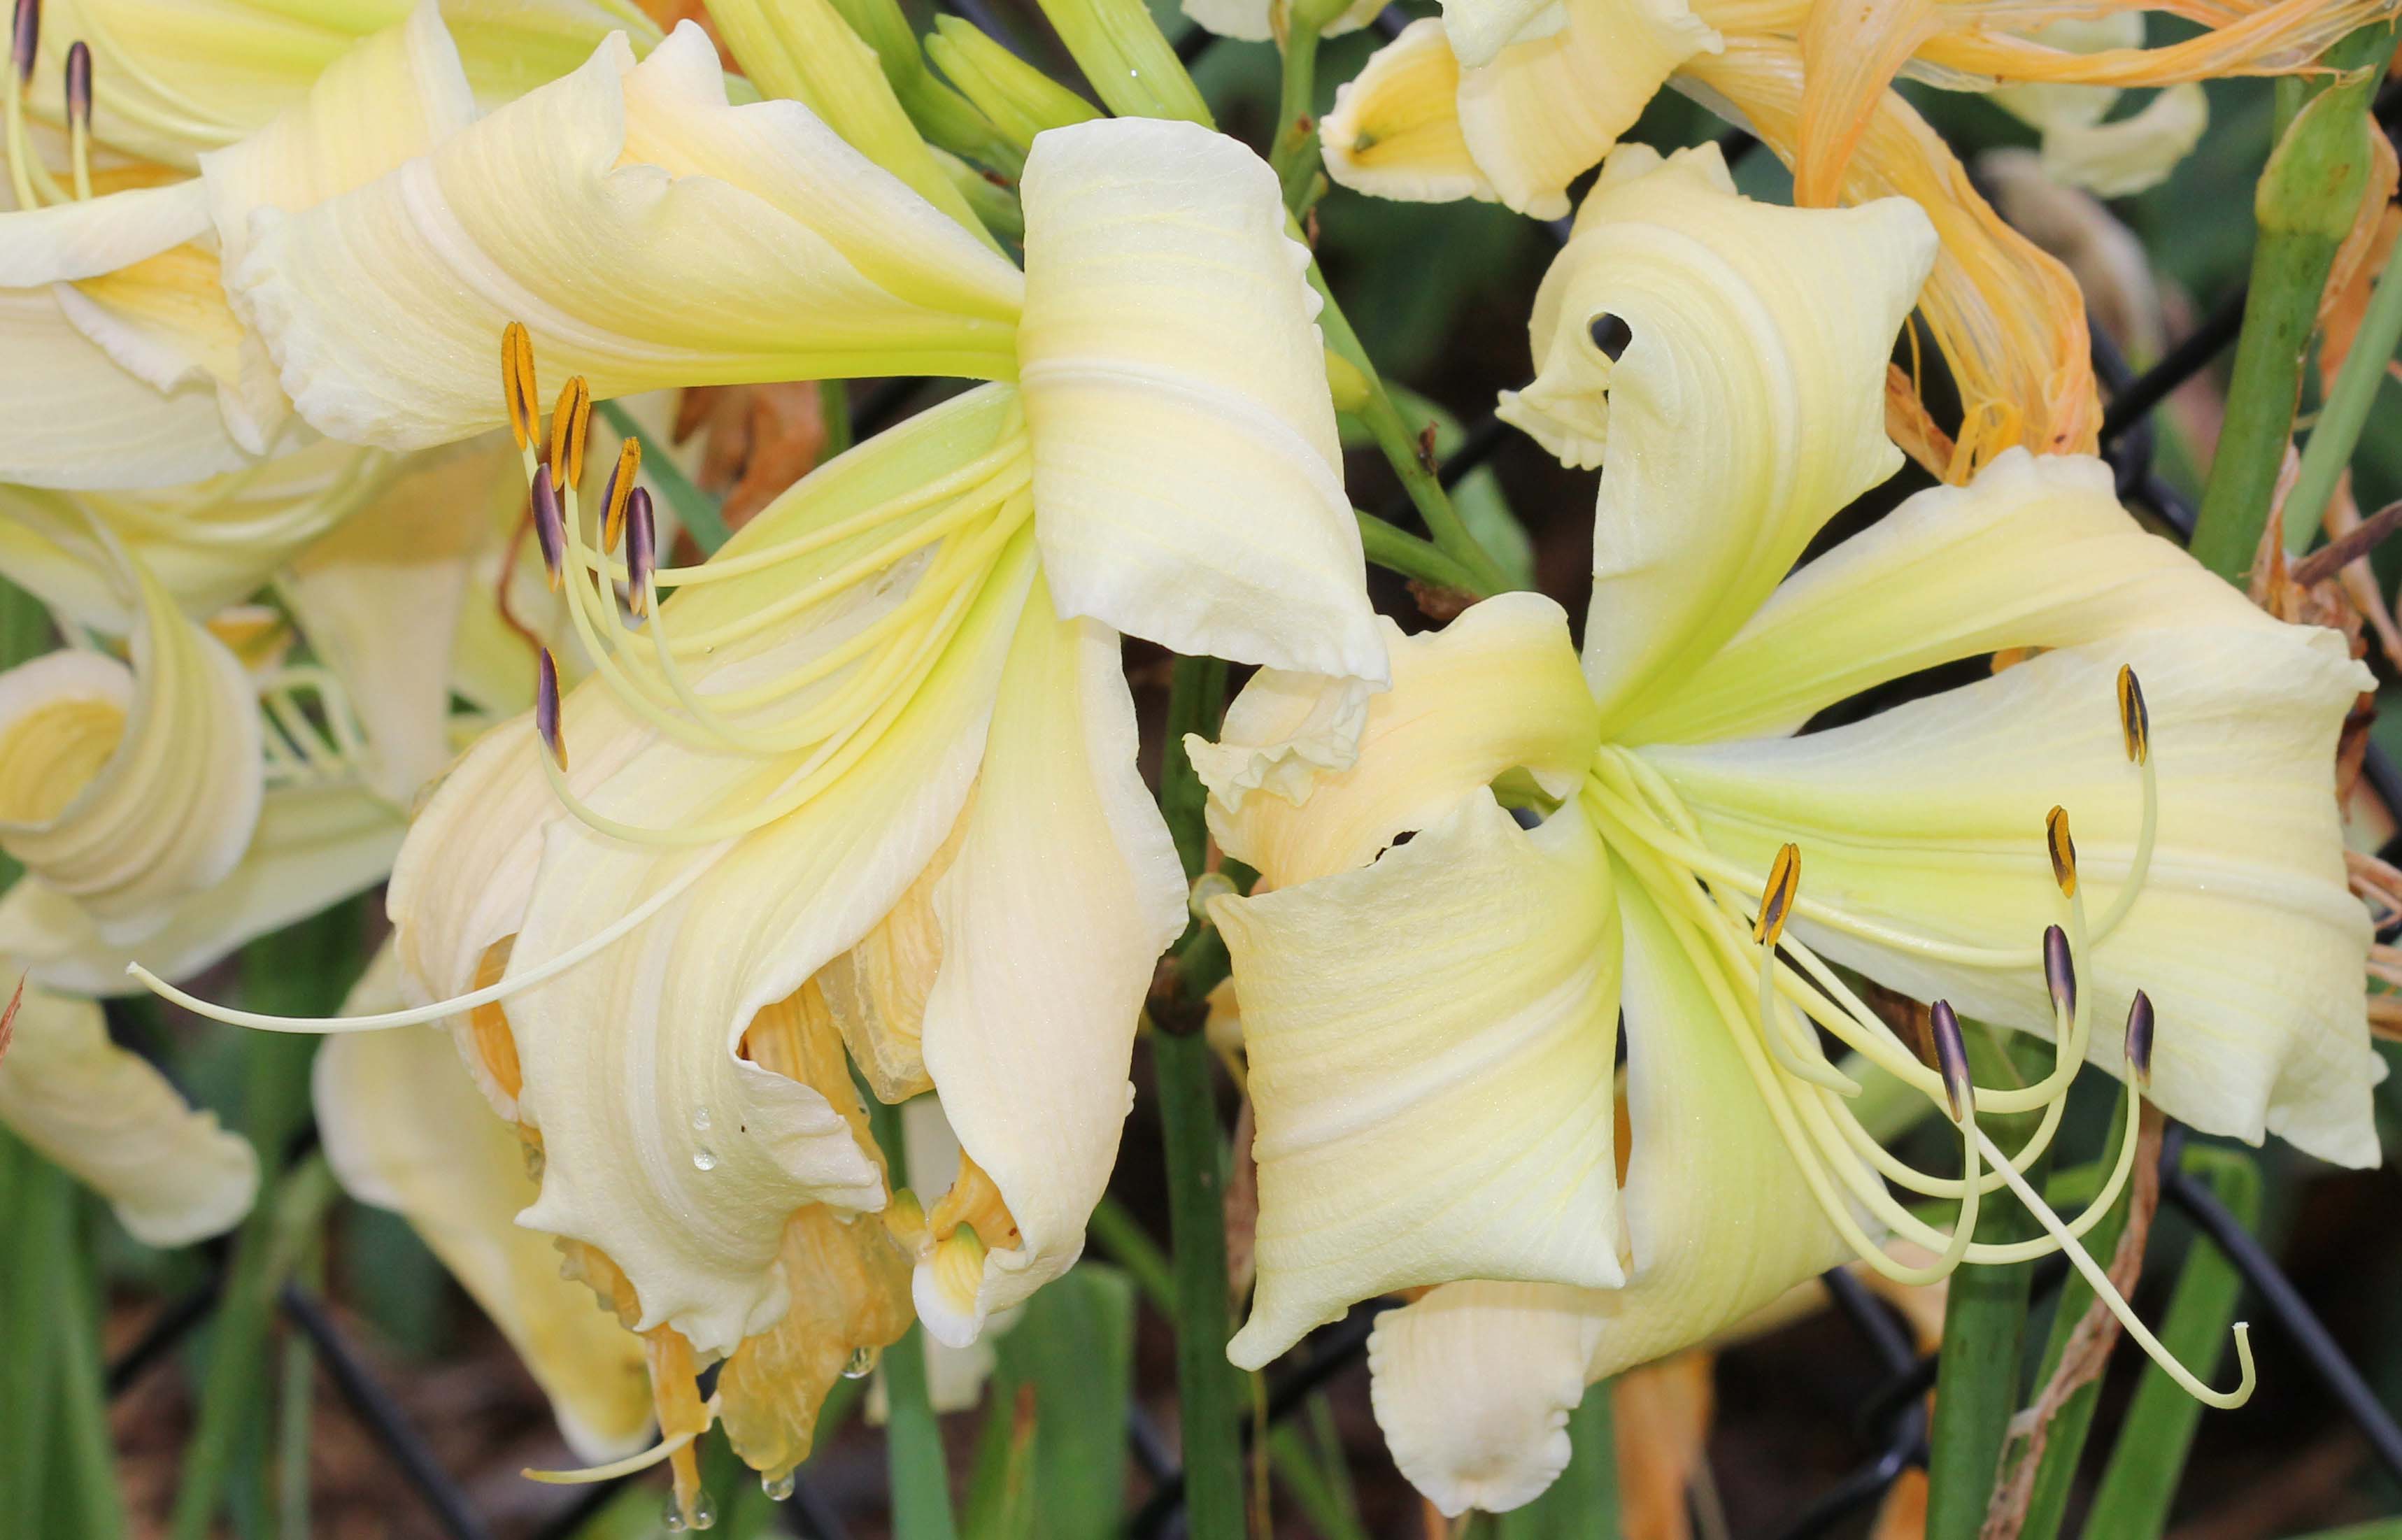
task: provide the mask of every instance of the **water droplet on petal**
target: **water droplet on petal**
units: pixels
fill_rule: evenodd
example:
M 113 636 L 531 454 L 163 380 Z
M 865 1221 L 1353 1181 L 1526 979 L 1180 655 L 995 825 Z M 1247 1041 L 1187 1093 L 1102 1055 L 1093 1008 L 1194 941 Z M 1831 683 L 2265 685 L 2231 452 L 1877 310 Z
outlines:
M 697 1169 L 705 1172 L 713 1170 L 718 1163 L 718 1158 L 714 1152 L 704 1147 L 696 1149 L 692 1157 L 693 1163 Z
M 797 1475 L 795 1471 L 788 1471 L 779 1476 L 770 1476 L 763 1473 L 760 1478 L 762 1492 L 771 1501 L 781 1503 L 792 1499 L 797 1489 Z
M 691 1112 L 690 1119 L 692 1128 L 697 1132 L 707 1132 L 711 1126 L 712 1120 L 711 1110 L 705 1106 L 696 1106 Z
M 878 1352 L 876 1348 L 863 1346 L 853 1350 L 841 1371 L 846 1379 L 855 1380 L 863 1378 L 873 1371 L 878 1362 Z

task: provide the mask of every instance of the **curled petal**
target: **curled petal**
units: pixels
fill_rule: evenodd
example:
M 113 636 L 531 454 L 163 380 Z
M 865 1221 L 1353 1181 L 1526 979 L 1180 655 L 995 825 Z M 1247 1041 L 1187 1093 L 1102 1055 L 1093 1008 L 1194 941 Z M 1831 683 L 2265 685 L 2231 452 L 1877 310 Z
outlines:
M 860 155 L 795 102 L 729 105 L 713 47 L 688 22 L 638 66 L 623 38 L 612 37 L 574 74 L 524 96 L 373 183 L 303 213 L 254 218 L 249 254 L 229 282 L 252 309 L 300 415 L 334 436 L 405 448 L 446 442 L 500 424 L 503 405 L 489 378 L 493 340 L 511 319 L 530 327 L 543 368 L 586 376 L 597 399 L 665 386 L 904 372 L 1009 377 L 1021 278 L 1006 262 Z
M 1259 897 L 1213 901 L 1240 988 L 1259 1162 L 1258 1286 L 1250 1318 L 1228 1348 L 1235 1364 L 1255 1369 L 1356 1301 L 1391 1289 L 1480 1277 L 1609 1287 L 1620 1283 L 1612 1087 L 1618 986 L 1617 921 L 1605 851 L 1573 803 L 1529 834 L 1480 789 L 1442 819 L 1369 866 Z
M 420 1026 L 339 1037 L 323 1045 L 313 1066 L 314 1103 L 328 1162 L 351 1197 L 403 1216 L 508 1340 L 547 1396 L 571 1448 L 583 1462 L 611 1461 L 643 1447 L 652 1423 L 652 1400 L 642 1342 L 599 1304 L 589 1287 L 562 1276 L 554 1240 L 516 1224 L 516 1215 L 536 1196 L 519 1136 L 485 1107 L 447 1036 L 437 1027 Z M 346 1011 L 381 1011 L 401 1003 L 392 955 L 385 950 L 345 1004 Z
M 1058 619 L 1039 584 L 1022 615 L 994 711 L 973 806 L 957 856 L 934 890 L 943 956 L 925 1011 L 923 1058 L 961 1149 L 996 1185 L 1017 1234 L 979 1234 L 986 1249 L 980 1272 L 955 1280 L 930 1261 L 920 1263 L 916 1294 L 930 1333 L 955 1346 L 1071 1264 L 1082 1249 L 1084 1224 L 1112 1168 L 1132 1091 L 1127 1076 L 1134 1031 L 1157 957 L 1186 926 L 1185 885 L 1173 846 L 1137 767 L 1138 731 L 1113 632 L 1097 622 Z
M 148 572 L 130 565 L 122 569 L 140 597 L 130 667 L 95 652 L 53 652 L 0 675 L 0 845 L 45 884 L 84 907 L 103 942 L 117 945 L 138 941 L 166 926 L 180 901 L 223 879 L 242 858 L 258 817 L 263 787 L 258 717 L 249 677 L 226 646 L 185 618 Z
M 1207 812 L 1212 832 L 1228 854 L 1258 870 L 1278 888 L 1364 865 L 1400 834 L 1435 823 L 1465 795 L 1521 768 L 1551 797 L 1567 796 L 1589 767 L 1599 742 L 1598 722 L 1570 641 L 1566 615 L 1552 600 L 1533 594 L 1511 594 L 1474 605 L 1441 632 L 1410 637 L 1384 621 L 1394 676 L 1391 689 L 1367 698 L 1357 764 L 1294 775 L 1280 748 L 1305 736 L 1332 693 L 1322 680 L 1262 671 L 1249 681 L 1226 714 L 1219 743 L 1189 742 L 1194 763 L 1211 791 Z
M 1247 41 L 1267 41 L 1278 34 L 1270 18 L 1275 8 L 1274 0 L 1181 0 L 1181 9 L 1194 23 L 1218 35 Z M 1382 8 L 1381 0 L 1353 0 L 1320 34 L 1324 36 L 1337 35 L 1358 30 L 1374 19 Z
M 1319 123 L 1326 172 L 1335 183 L 1372 196 L 1407 201 L 1449 201 L 1466 197 L 1493 201 L 1498 196 L 1475 159 L 1462 132 L 1458 97 L 1462 73 L 1441 20 L 1422 17 L 1372 56 L 1355 77 L 1338 88 L 1332 108 Z
M 1383 683 L 1386 658 L 1366 595 L 1360 538 L 1340 475 L 1340 455 L 1306 250 L 1286 234 L 1287 218 L 1274 172 L 1239 143 L 1190 123 L 1118 118 L 1053 130 L 1038 137 L 1024 173 L 1028 277 L 1019 370 L 1034 451 L 1034 492 L 1045 574 L 1061 614 L 1089 617 L 1187 653 Z
M 407 824 L 393 804 L 358 786 L 302 786 L 276 788 L 264 794 L 256 828 L 240 861 L 225 878 L 181 900 L 159 928 L 129 944 L 113 944 L 100 936 L 90 911 L 35 874 L 21 877 L 0 900 L 0 955 L 22 960 L 35 982 L 77 994 L 103 997 L 137 993 L 142 987 L 126 970 L 135 961 L 163 979 L 186 979 L 229 955 L 239 946 L 374 886 L 389 873 Z
M 1854 211 L 1796 210 L 1757 203 L 1736 195 L 1714 144 L 1662 159 L 1639 145 L 1614 155 L 1542 285 L 1531 323 L 1539 375 L 1505 409 L 1573 465 L 1608 462 L 1596 506 L 1594 586 L 1585 644 L 1586 667 L 1606 722 L 1622 720 L 1669 693 L 1750 615 L 1835 511 L 1897 470 L 1901 458 L 1883 433 L 1885 363 L 1895 332 L 1915 301 L 1936 249 L 1928 220 L 1906 199 L 1883 199 Z
M 135 488 L 178 486 L 249 464 L 253 458 L 228 431 L 211 382 L 186 379 L 163 390 L 116 360 L 76 327 L 54 289 L 0 290 L 0 345 L 21 366 L 0 372 L 0 411 L 13 426 L 0 441 L 0 479 L 23 486 L 47 488 Z
M 249 1211 L 258 1185 L 256 1161 L 248 1142 L 219 1126 L 214 1113 L 191 1109 L 154 1066 L 109 1040 L 98 1005 L 26 988 L 5 1055 L 0 1055 L 0 1122 L 106 1197 L 126 1231 L 146 1245 L 183 1245 L 228 1230 Z

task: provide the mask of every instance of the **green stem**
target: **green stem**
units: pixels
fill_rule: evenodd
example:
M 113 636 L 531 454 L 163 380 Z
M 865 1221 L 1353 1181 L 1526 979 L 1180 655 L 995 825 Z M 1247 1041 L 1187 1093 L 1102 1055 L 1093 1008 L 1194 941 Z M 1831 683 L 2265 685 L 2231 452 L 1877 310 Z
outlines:
M 1152 1033 L 1167 1162 L 1178 1321 L 1178 1363 L 1187 1509 L 1193 1540 L 1240 1540 L 1245 1532 L 1243 1468 L 1239 1441 L 1238 1380 L 1224 1356 L 1232 1334 L 1225 1238 L 1223 1233 L 1222 1150 L 1213 1094 L 1212 1055 L 1201 1033 L 1162 1030 Z
M 821 419 L 825 437 L 820 457 L 821 462 L 834 459 L 849 448 L 855 443 L 849 384 L 846 380 L 832 379 L 819 382 Z
M 1268 162 L 1277 176 L 1288 209 L 1296 209 L 1317 169 L 1318 134 L 1313 113 L 1315 103 L 1315 68 L 1323 23 L 1314 16 L 1304 17 L 1296 7 L 1283 49 L 1277 131 Z
M 2398 344 L 2402 344 L 2402 242 L 2397 242 L 2376 283 L 2367 310 L 2302 450 L 2297 481 L 2285 507 L 2286 550 L 2296 554 L 2305 551 L 2318 529 L 2341 473 L 2351 459 Z
M 642 446 L 642 473 L 661 493 L 683 530 L 706 556 L 715 554 L 732 536 L 723 518 L 719 502 L 693 483 L 672 459 L 667 447 L 642 431 L 619 401 L 610 400 L 597 403 L 597 410 L 622 438 L 639 439 Z
M 1495 591 L 1482 584 L 1468 569 L 1433 543 L 1401 529 L 1373 515 L 1355 509 L 1367 560 L 1411 579 L 1484 598 Z
M 1476 581 L 1471 590 L 1490 594 L 1509 591 L 1515 586 L 1466 527 L 1434 469 L 1422 455 L 1419 439 L 1405 423 L 1384 383 L 1328 286 L 1315 260 L 1306 270 L 1307 279 L 1323 302 L 1318 321 L 1327 347 L 1357 367 L 1368 382 L 1367 397 L 1353 416 L 1370 431 L 1428 526 L 1434 545 L 1457 563 Z
M 923 1327 L 915 1325 L 881 1355 L 888 1408 L 886 1437 L 894 1540 L 955 1540 L 957 1531 L 939 1424 L 930 1398 Z M 871 1127 L 892 1173 L 908 1174 L 905 1136 L 898 1108 L 869 1099 Z
M 2147 1367 L 2089 1511 L 2084 1533 L 2118 1540 L 2153 1540 L 2164 1531 L 2202 1409 L 2155 1364 Z M 2242 1282 L 2230 1262 L 2206 1242 L 2197 1239 L 2189 1250 L 2158 1334 L 2172 1355 L 2205 1376 L 2223 1353 Z M 2204 1182 L 2246 1230 L 2257 1223 L 2262 1180 L 2251 1157 L 2219 1146 L 2188 1148 L 2183 1167 Z
M 1356 1516 L 1346 1508 L 1341 1496 L 1322 1470 L 1301 1430 L 1287 1423 L 1272 1428 L 1268 1435 L 1268 1457 L 1277 1480 L 1321 1540 L 1370 1540 Z
M 57 1232 L 53 1265 L 62 1282 L 52 1320 L 57 1336 L 60 1402 L 59 1437 L 63 1447 L 62 1469 L 69 1484 L 68 1531 L 97 1540 L 124 1533 L 126 1526 L 107 1413 L 98 1315 L 101 1289 L 86 1224 L 79 1222 L 89 1203 L 62 1171 L 50 1174 L 67 1196 L 63 1226 Z
M 205 1540 L 225 1495 L 237 1451 L 263 1432 L 267 1402 L 264 1369 L 275 1299 L 292 1258 L 281 1201 L 284 1155 L 309 1114 L 311 1068 L 317 1041 L 306 1036 L 256 1033 L 243 1042 L 246 1073 L 241 1127 L 255 1149 L 262 1176 L 262 1198 L 239 1230 L 222 1299 L 210 1337 L 193 1437 L 187 1444 L 173 1517 L 174 1540 Z M 318 1015 L 337 1010 L 354 971 L 363 919 L 360 901 L 351 901 L 254 942 L 243 954 L 243 992 L 254 1008 L 283 1014 Z
M 1183 748 L 1187 735 L 1209 736 L 1216 733 L 1222 712 L 1226 670 L 1224 662 L 1211 657 L 1180 656 L 1175 662 L 1166 721 L 1167 749 L 1164 761 L 1160 802 L 1188 882 L 1200 875 L 1206 864 L 1208 836 L 1205 818 L 1207 791 Z
M 2381 22 L 2355 33 L 2328 49 L 2324 61 L 2336 74 L 2304 86 L 2308 98 L 2280 139 L 2256 189 L 2255 214 L 2258 228 L 2244 316 L 2217 450 L 2205 486 L 2191 550 L 2208 569 L 2239 584 L 2255 559 L 2288 443 L 2321 296 L 2339 247 L 2354 223 L 2367 182 L 2371 150 L 2367 110 L 2393 46 L 2393 25 Z
M 2009 1422 L 2020 1404 L 2020 1375 L 2033 1262 L 2010 1265 L 1962 1267 L 1949 1282 L 1929 1451 L 1927 1540 L 1975 1540 L 1981 1528 L 1995 1480 Z M 2001 1087 L 2023 1086 L 2028 1078 L 2014 1058 L 2022 1054 L 2049 1070 L 2052 1046 L 2022 1038 L 2007 1051 L 1991 1031 L 1975 1025 L 1963 1035 L 1977 1084 Z M 2036 1234 L 2035 1220 L 2013 1203 L 1995 1200 L 1981 1206 L 1975 1231 L 1978 1241 L 2003 1243 Z M 2016 1148 L 2029 1137 L 2039 1114 L 1987 1119 L 1987 1130 L 1999 1146 Z M 2038 1190 L 2047 1175 L 2048 1156 L 2025 1174 Z
M 41 1533 L 51 1468 L 50 1435 L 55 1420 L 53 1396 L 57 1386 L 53 1332 L 26 1328 L 26 1323 L 42 1321 L 55 1305 L 59 1284 L 53 1268 L 51 1237 L 67 1200 L 63 1176 L 30 1149 L 0 1132 L 0 1216 L 11 1239 L 0 1277 L 0 1306 L 13 1328 L 0 1333 L 0 1429 L 9 1437 L 0 1453 L 7 1463 L 0 1469 L 0 1531 L 17 1535 Z
M 2059 1406 L 2047 1429 L 2046 1439 L 2030 1492 L 2027 1513 L 2020 1532 L 2020 1540 L 2050 1540 L 2059 1533 L 2103 1385 L 2098 1376 L 2078 1387 Z M 2044 1355 L 2035 1382 L 2038 1387 L 2048 1384 L 2064 1354 L 2068 1340 L 2095 1299 L 2091 1289 L 2080 1274 L 2072 1272 L 2062 1286 Z M 2107 1267 L 2125 1231 L 2133 1193 L 2124 1191 L 2084 1240 L 2086 1249 Z M 2115 1150 L 2124 1134 L 2130 1108 L 2122 1097 L 2103 1148 Z

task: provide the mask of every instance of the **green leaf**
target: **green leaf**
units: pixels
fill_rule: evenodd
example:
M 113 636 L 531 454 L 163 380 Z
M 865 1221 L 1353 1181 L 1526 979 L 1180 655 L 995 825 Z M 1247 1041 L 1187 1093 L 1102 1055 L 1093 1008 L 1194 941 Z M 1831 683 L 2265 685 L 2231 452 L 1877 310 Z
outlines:
M 718 501 L 695 485 L 672 459 L 669 449 L 640 428 L 620 402 L 613 400 L 597 403 L 597 410 L 621 437 L 640 440 L 643 448 L 642 473 L 656 486 L 684 532 L 690 535 L 704 555 L 712 555 L 731 538 L 731 531 L 724 521 Z
M 1494 1540 L 1617 1540 L 1621 1533 L 1617 1459 L 1611 1383 L 1607 1381 L 1588 1387 L 1582 1400 L 1570 1418 L 1571 1460 L 1558 1479 L 1530 1505 L 1495 1518 Z
M 1126 1272 L 1105 1264 L 1086 1262 L 1044 1287 L 1025 1305 L 1019 1322 L 996 1341 L 997 1361 L 975 1479 L 966 1505 L 961 1533 L 973 1540 L 1103 1540 L 1117 1531 L 1124 1496 L 1127 1407 L 1131 1389 L 1135 1286 Z

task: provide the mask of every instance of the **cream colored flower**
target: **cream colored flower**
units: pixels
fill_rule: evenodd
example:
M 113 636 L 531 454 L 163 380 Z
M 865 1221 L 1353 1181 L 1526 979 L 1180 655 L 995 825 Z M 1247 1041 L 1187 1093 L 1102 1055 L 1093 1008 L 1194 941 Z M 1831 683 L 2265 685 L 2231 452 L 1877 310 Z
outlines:
M 1976 1205 L 2045 1143 L 2081 1061 L 2121 1072 L 2194 1127 L 2364 1165 L 2378 1161 L 2361 974 L 2367 919 L 2346 888 L 2331 749 L 2366 675 L 2337 633 L 2279 624 L 2120 511 L 2099 461 L 2005 452 L 1967 486 L 1927 491 L 1787 577 L 1829 518 L 1900 463 L 1880 429 L 1884 357 L 1935 254 L 1927 222 L 1901 199 L 1836 213 L 1770 208 L 1736 197 L 1712 147 L 1669 158 L 1632 146 L 1614 154 L 1539 301 L 1539 371 L 1521 415 L 1572 459 L 1604 467 L 1582 669 L 1557 606 L 1531 595 L 1486 600 L 1432 637 L 1388 636 L 1395 686 L 1370 701 L 1356 763 L 1278 794 L 1218 774 L 1316 708 L 1316 690 L 1263 671 L 1196 761 L 1212 778 L 1211 828 L 1263 888 L 1210 902 L 1235 962 L 1259 1134 L 1258 1296 L 1230 1356 L 1255 1368 L 1364 1297 L 1439 1285 L 1379 1323 L 1372 1348 L 1377 1413 L 1403 1471 L 1446 1512 L 1524 1504 L 1566 1463 L 1565 1418 L 1589 1382 L 1706 1339 L 1848 1254 L 1911 1283 L 2068 1244 L 2100 1207 L 2025 1247 L 1969 1244 Z M 2060 1044 L 2055 1071 L 2026 1090 L 1971 1089 L 1950 1006 L 1937 1011 L 1938 1074 L 1856 997 L 1829 963 Z M 1918 1172 L 1882 1148 L 1847 1106 L 1857 1086 L 1821 1052 L 1819 1028 L 1952 1113 L 1969 1179 Z M 1827 707 L 1935 666 L 2014 647 L 2040 651 L 2005 672 L 1843 724 L 1802 731 Z M 1999 1150 L 1976 1114 L 2050 1107 L 2034 1146 Z M 1948 1233 L 1898 1203 L 1888 1185 L 1961 1205 Z M 1623 1148 L 1614 1134 L 1612 1064 L 1621 1011 L 1628 1033 Z

